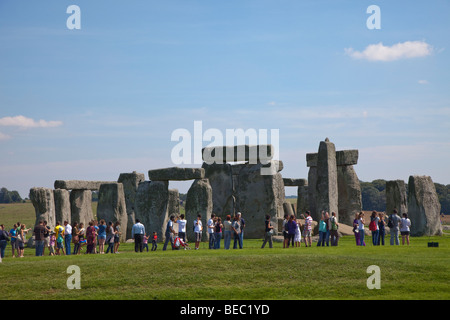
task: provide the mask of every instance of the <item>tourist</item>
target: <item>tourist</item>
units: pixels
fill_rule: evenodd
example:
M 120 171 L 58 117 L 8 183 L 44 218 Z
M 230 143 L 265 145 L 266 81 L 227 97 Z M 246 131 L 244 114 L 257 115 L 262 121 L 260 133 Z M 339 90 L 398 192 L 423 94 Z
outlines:
M 15 223 L 13 227 L 9 232 L 10 236 L 11 247 L 12 249 L 12 257 L 15 258 L 15 251 L 17 251 L 17 257 L 21 256 L 20 255 L 20 252 L 18 247 L 17 236 L 17 226 Z
M 226 219 L 223 224 L 224 240 L 224 248 L 228 250 L 230 247 L 231 238 L 232 232 L 232 228 L 231 215 L 227 215 L 226 218 Z
M 323 210 L 322 212 L 321 219 L 319 222 L 319 239 L 317 245 L 318 246 L 325 246 L 325 241 L 327 230 L 327 224 L 325 221 L 325 215 Z
M 114 225 L 114 253 L 119 253 L 118 249 L 120 245 L 120 239 L 121 233 L 120 222 L 118 221 L 116 221 Z M 145 233 L 144 234 L 145 236 Z
M 358 231 L 360 238 L 360 246 L 365 246 L 365 240 L 364 242 L 365 234 L 364 224 L 365 222 L 364 217 L 364 213 L 361 211 L 358 217 Z
M 202 239 L 202 234 L 203 228 L 201 220 L 201 214 L 198 214 L 197 218 L 194 222 L 194 226 L 195 242 L 195 250 L 197 250 L 199 249 L 199 245 Z
M 49 245 L 51 229 L 46 220 L 45 219 L 43 224 L 45 228 L 44 237 L 44 245 L 42 255 L 45 255 L 45 249 L 49 247 Z
M 185 215 L 181 213 L 180 218 L 179 220 L 178 217 L 175 221 L 178 225 L 178 236 L 183 239 L 184 242 L 186 242 L 186 232 L 187 220 L 185 220 Z
M 241 229 L 240 228 L 239 240 L 239 244 L 241 250 L 243 247 L 244 232 L 245 226 L 245 221 L 242 216 L 242 214 L 243 213 L 239 212 L 237 214 L 238 220 L 239 218 Z
M 173 236 L 176 234 L 174 230 L 174 226 L 173 224 L 175 220 L 175 216 L 173 215 L 171 215 L 168 222 L 167 221 L 165 236 L 165 240 L 163 248 L 163 251 L 166 251 L 168 243 L 170 241 L 172 249 L 173 251 L 174 249 L 174 240 Z
M 71 254 L 71 250 L 72 234 L 72 226 L 67 222 L 69 221 L 65 221 L 63 222 L 64 226 L 64 242 L 66 254 L 69 255 Z
M 114 236 L 115 236 L 113 224 L 110 220 L 106 229 L 106 240 L 105 240 L 108 245 L 106 252 L 107 255 L 110 251 L 111 254 L 114 253 Z M 135 240 L 136 242 L 136 237 Z M 136 250 L 136 245 L 135 248 Z
M 157 232 L 153 232 L 152 242 L 152 246 L 151 251 L 156 251 L 157 247 Z
M 99 248 L 99 252 L 100 254 L 104 254 L 105 252 L 104 253 L 106 238 L 106 230 L 107 226 L 106 225 L 106 221 L 103 219 L 101 219 L 98 228 L 98 236 Z
M 59 221 L 58 221 L 54 230 L 56 239 L 56 255 L 61 255 L 61 249 L 63 253 L 65 256 L 64 247 L 64 243 L 63 245 L 64 239 L 64 228 Z
M 357 247 L 358 246 L 360 245 L 360 239 L 359 230 L 358 226 L 359 226 L 358 222 L 359 218 L 359 214 L 357 212 L 353 221 L 353 231 L 355 238 Z
M 389 216 L 388 221 L 388 226 L 390 229 L 390 245 L 399 245 L 399 227 L 401 219 L 398 213 L 397 209 L 394 209 L 392 214 Z
M 233 236 L 234 241 L 233 248 L 233 249 L 237 249 L 237 246 L 240 241 L 241 224 L 239 219 L 238 216 L 235 216 L 232 224 Z M 240 248 L 241 249 L 242 249 L 241 245 Z
M 24 255 L 24 246 L 26 241 L 26 237 L 27 233 L 32 229 L 30 228 L 27 229 L 25 224 L 22 224 L 20 229 L 19 236 L 18 240 L 20 241 L 19 244 L 19 248 L 21 252 L 20 257 L 23 257 Z
M 147 252 L 149 251 L 148 242 L 149 238 L 151 237 L 146 235 L 148 234 L 145 234 L 143 238 L 143 251 L 145 248 Z
M 216 214 L 212 213 L 210 218 L 207 222 L 207 231 L 209 239 L 209 249 L 214 249 L 215 239 L 215 230 L 214 221 L 215 215 Z
M 222 232 L 223 226 L 222 221 L 220 217 L 218 217 L 216 222 L 215 223 L 215 242 L 214 249 L 220 249 L 220 244 L 222 237 Z
M 369 229 L 372 233 L 372 243 L 374 246 L 378 245 L 379 227 L 378 228 L 379 217 L 377 212 L 375 211 L 373 211 L 370 218 L 371 219 L 370 222 Z
M 269 248 L 273 248 L 273 242 L 272 238 L 273 234 L 273 227 L 271 224 L 270 215 L 266 215 L 265 226 L 265 232 L 264 241 L 261 248 L 264 248 L 267 242 L 269 242 Z
M 143 250 L 143 237 L 145 234 L 145 228 L 143 224 L 141 223 L 139 219 L 136 219 L 136 223 L 133 225 L 132 230 L 132 238 L 134 238 L 135 242 L 135 252 L 142 252 Z
M 84 227 L 84 223 L 80 223 L 79 228 L 79 245 L 77 250 L 77 254 L 81 254 L 82 248 L 86 243 L 85 235 L 86 231 L 86 229 Z
M 43 224 L 43 220 L 40 220 L 33 230 L 33 233 L 35 237 L 35 256 L 41 256 L 43 255 L 44 241 L 44 233 L 46 229 Z
M 95 233 L 94 222 L 90 220 L 88 228 L 87 227 L 86 232 L 87 248 L 86 253 L 88 254 L 92 254 L 94 253 L 95 239 Z
M 297 225 L 294 214 L 289 217 L 288 226 L 288 240 L 287 247 L 288 249 L 291 243 L 293 248 L 294 246 L 294 242 L 295 234 L 297 227 Z
M 99 221 L 95 220 L 93 221 L 94 225 L 93 225 L 95 230 L 94 237 L 94 244 L 93 253 L 97 254 L 97 245 L 99 244 L 98 239 L 98 229 L 99 231 L 98 222 Z
M 304 235 L 305 245 L 307 248 L 309 243 L 310 248 L 312 245 L 312 241 L 311 237 L 312 229 L 312 223 L 313 221 L 309 211 L 306 211 L 306 214 L 304 228 Z
M 301 225 L 300 220 L 296 220 L 297 225 L 296 227 L 294 240 L 296 248 L 297 247 L 301 247 Z
M 385 244 L 385 227 L 386 223 L 385 220 L 385 216 L 384 212 L 380 212 L 379 215 L 379 219 L 378 226 L 379 230 L 378 243 L 376 244 L 380 245 L 380 244 L 384 246 Z
M 49 241 L 49 255 L 52 256 L 56 255 L 55 249 L 56 241 L 56 234 L 52 231 L 50 232 Z
M 402 245 L 404 245 L 406 240 L 408 246 L 410 243 L 410 238 L 409 240 L 410 234 L 410 230 L 411 222 L 406 213 L 403 213 L 403 217 L 400 222 L 400 231 L 402 238 Z
M 324 220 L 326 225 L 325 242 L 327 247 L 328 246 L 330 245 L 330 221 L 330 217 L 328 212 L 325 212 Z
M 287 225 L 289 220 L 289 216 L 288 214 L 284 214 L 284 219 L 282 224 L 283 236 L 283 248 L 289 247 L 288 246 L 289 237 L 288 232 L 288 225 Z
M 4 258 L 5 251 L 7 244 L 7 242 L 9 239 L 8 233 L 5 229 L 4 231 L 4 226 L 2 223 L 0 226 L 0 258 Z
M 338 220 L 335 212 L 332 212 L 332 214 L 329 220 L 330 224 L 329 228 L 330 230 L 331 242 L 331 246 L 338 246 L 339 236 L 338 230 L 339 226 Z
M 72 242 L 74 245 L 73 255 L 76 255 L 78 251 L 79 247 L 79 229 L 78 222 L 74 222 L 72 226 Z

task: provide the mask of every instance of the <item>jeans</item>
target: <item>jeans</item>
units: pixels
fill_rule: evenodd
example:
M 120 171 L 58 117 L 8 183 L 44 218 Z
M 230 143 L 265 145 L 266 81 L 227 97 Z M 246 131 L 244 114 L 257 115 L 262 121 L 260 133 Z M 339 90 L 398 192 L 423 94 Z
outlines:
M 229 249 L 230 248 L 231 236 L 231 231 L 224 231 L 224 247 L 225 249 Z
M 80 244 L 79 243 L 75 243 L 74 245 L 74 249 L 73 253 L 74 255 L 78 254 L 80 248 Z
M 5 249 L 7 244 L 7 241 L 5 240 L 0 240 L 0 254 L 1 258 L 4 258 Z
M 240 237 L 240 234 L 234 233 L 234 240 L 233 249 L 237 249 L 237 245 L 239 241 L 239 248 L 242 249 L 242 245 Z
M 379 233 L 377 244 L 380 245 L 380 244 L 384 246 L 385 244 L 385 230 L 380 228 Z
M 66 253 L 66 255 L 70 255 L 71 253 L 71 247 L 72 235 L 68 234 L 66 235 L 65 236 L 65 240 L 64 238 Z
M 242 229 L 241 232 L 239 236 L 239 242 L 240 240 L 239 245 L 240 249 L 244 248 L 243 247 L 243 242 L 244 232 Z
M 377 231 L 372 231 L 372 243 L 374 246 L 378 245 L 379 230 L 375 230 Z
M 157 242 L 153 240 L 152 241 L 152 246 L 151 251 L 156 251 L 157 247 Z
M 327 246 L 329 246 L 330 235 L 330 231 L 328 229 L 325 234 L 325 241 Z
M 106 254 L 110 252 L 113 253 L 114 253 L 114 244 L 113 242 L 109 242 L 108 245 L 108 247 L 106 251 Z
M 273 248 L 272 234 L 270 234 L 267 232 L 265 232 L 265 238 L 261 248 L 264 248 L 267 242 L 269 242 L 269 248 Z
M 318 246 L 325 246 L 325 240 L 326 232 L 320 231 L 319 232 L 319 239 L 317 245 Z
M 172 249 L 172 250 L 174 249 L 173 234 L 170 232 L 166 232 L 165 237 L 165 242 L 163 247 L 163 251 L 165 251 L 167 248 L 168 242 L 170 241 Z
M 220 231 L 219 233 L 215 233 L 215 244 L 214 249 L 220 249 L 220 242 L 222 238 L 222 234 Z
M 391 229 L 390 232 L 390 245 L 394 245 L 395 242 L 395 245 L 399 245 L 400 244 L 399 239 L 399 231 L 398 229 L 396 230 Z
M 209 237 L 209 249 L 215 249 L 215 233 L 208 233 Z
M 337 230 L 332 230 L 331 232 L 330 230 L 331 238 L 331 246 L 336 246 L 338 245 L 339 235 Z
M 44 240 L 36 240 L 35 243 L 35 256 L 41 256 L 43 255 L 44 245 Z
M 365 244 L 364 239 L 365 235 L 365 231 L 363 230 L 359 230 L 360 242 L 360 246 L 364 246 Z

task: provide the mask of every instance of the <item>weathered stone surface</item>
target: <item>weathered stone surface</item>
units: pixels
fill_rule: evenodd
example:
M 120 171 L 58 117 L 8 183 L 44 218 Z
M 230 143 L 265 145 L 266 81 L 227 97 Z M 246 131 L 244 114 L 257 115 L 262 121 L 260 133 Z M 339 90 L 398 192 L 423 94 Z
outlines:
M 348 165 L 346 166 L 338 166 L 337 169 L 338 191 L 338 210 L 339 222 L 345 224 L 349 225 L 353 225 L 353 221 L 357 213 L 361 212 L 362 208 L 362 199 L 360 183 L 357 175 L 352 165 Z
M 169 197 L 168 181 L 146 181 L 139 183 L 135 198 L 135 213 L 136 219 L 140 219 L 141 222 L 145 227 L 147 235 L 151 234 L 156 231 L 160 241 L 164 241 L 165 237 L 165 230 L 168 219 Z
M 148 174 L 151 181 L 166 181 L 173 180 L 178 181 L 199 179 L 203 179 L 205 177 L 204 168 L 186 168 L 174 167 L 165 168 L 152 170 L 149 170 Z
M 39 220 L 47 221 L 49 226 L 55 227 L 55 210 L 54 197 L 53 190 L 49 188 L 41 188 L 30 188 L 30 199 L 35 209 L 36 218 L 35 225 L 38 224 Z
M 287 178 L 283 178 L 284 185 L 285 187 L 292 186 L 306 186 L 307 184 L 307 179 L 299 179 Z
M 211 147 L 207 147 L 202 149 L 202 160 L 208 164 L 212 164 L 214 163 L 218 164 L 228 162 L 248 161 L 251 164 L 255 164 L 273 159 L 274 151 L 273 145 L 268 145 L 247 145 L 229 146 Z
M 71 223 L 71 212 L 70 197 L 70 193 L 68 190 L 62 189 L 56 189 L 52 192 L 54 192 L 55 212 L 55 217 L 56 221 L 60 221 L 62 223 L 67 220 L 70 225 Z
M 325 141 L 321 141 L 319 146 L 317 166 L 317 182 L 316 186 L 317 196 L 316 212 L 311 212 L 311 215 L 314 220 L 320 220 L 320 215 L 321 211 L 334 212 L 338 215 L 338 191 L 337 176 L 336 155 L 335 146 L 327 138 Z
M 239 181 L 237 188 L 237 206 L 236 211 L 240 211 L 246 222 L 244 237 L 249 238 L 260 238 L 264 236 L 264 223 L 266 214 L 270 215 L 274 226 L 277 226 L 277 217 L 283 217 L 283 204 L 285 200 L 285 193 L 283 179 L 280 173 L 269 175 L 261 175 L 261 171 L 262 163 L 245 167 L 241 170 L 238 177 Z M 273 230 L 276 232 L 279 230 Z
M 394 208 L 396 208 L 399 216 L 403 216 L 401 215 L 408 212 L 407 196 L 406 189 L 406 183 L 402 180 L 394 180 L 390 181 L 386 181 L 386 190 L 385 188 L 386 196 L 386 212 L 388 216 L 393 213 Z
M 132 227 L 135 223 L 135 211 L 134 207 L 135 203 L 135 197 L 139 183 L 145 181 L 145 173 L 137 173 L 135 170 L 131 173 L 122 173 L 119 175 L 118 182 L 123 184 L 128 221 L 127 223 L 126 236 L 127 239 L 131 238 L 131 231 Z
M 283 204 L 283 210 L 284 214 L 288 214 L 289 216 L 294 215 L 294 212 L 292 206 L 289 202 L 285 201 Z
M 192 184 L 187 193 L 185 209 L 186 214 L 187 226 L 187 237 L 189 241 L 195 241 L 195 237 L 193 229 L 193 222 L 197 219 L 197 215 L 201 213 L 201 219 L 203 227 L 202 241 L 207 241 L 206 226 L 207 222 L 211 216 L 213 208 L 212 189 L 208 179 L 196 179 Z
M 74 222 L 83 223 L 85 227 L 89 221 L 93 220 L 92 201 L 92 190 L 72 190 L 70 194 L 71 214 L 71 222 L 74 223 Z
M 411 236 L 425 236 L 442 235 L 442 227 L 440 221 L 440 214 L 441 206 L 436 191 L 435 186 L 430 176 L 415 176 L 409 176 L 408 187 L 408 217 L 411 221 Z
M 317 208 L 317 191 L 316 187 L 317 183 L 317 166 L 313 166 L 309 168 L 308 177 L 308 205 L 309 209 L 308 209 L 312 214 L 314 211 L 314 216 L 316 216 Z M 304 213 L 303 210 L 302 213 Z
M 98 196 L 97 219 L 98 220 L 104 219 L 107 223 L 110 221 L 114 223 L 117 221 L 120 223 L 120 228 L 121 232 L 120 239 L 121 243 L 126 241 L 126 233 L 128 221 L 123 183 L 117 183 L 112 183 L 104 184 L 100 185 Z
M 234 200 L 233 195 L 238 181 L 233 179 L 233 166 L 229 164 L 213 164 L 209 165 L 203 162 L 202 168 L 205 168 L 205 177 L 207 178 L 212 189 L 213 213 L 222 218 L 223 219 L 229 214 L 233 217 L 233 202 Z M 241 165 L 239 171 L 243 168 Z
M 56 180 L 54 184 L 54 188 L 56 189 L 77 190 L 94 190 L 92 191 L 98 190 L 101 184 L 115 182 L 113 181 L 93 181 L 73 180 Z
M 304 214 L 308 209 L 309 211 L 309 204 L 308 187 L 307 185 L 305 186 L 299 186 L 297 192 L 297 207 L 296 212 L 298 216 L 303 213 Z
M 355 149 L 356 150 L 348 150 L 336 151 L 336 165 L 338 166 L 353 165 L 357 164 L 359 155 L 359 151 Z M 306 155 L 307 166 L 309 167 L 313 167 L 317 166 L 318 157 L 318 153 L 310 153 Z
M 179 193 L 178 189 L 169 189 L 169 197 L 168 214 L 170 218 L 170 215 L 179 216 L 180 214 L 180 208 Z

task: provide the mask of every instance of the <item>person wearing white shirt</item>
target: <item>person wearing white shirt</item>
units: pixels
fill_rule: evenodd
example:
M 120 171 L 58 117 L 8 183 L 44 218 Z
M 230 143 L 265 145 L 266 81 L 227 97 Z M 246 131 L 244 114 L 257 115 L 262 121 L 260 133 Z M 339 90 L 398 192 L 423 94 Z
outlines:
M 403 213 L 403 218 L 401 219 L 400 226 L 400 231 L 402 238 L 402 245 L 404 245 L 406 240 L 408 246 L 410 244 L 410 240 L 409 239 L 411 222 L 406 213 Z
M 66 255 L 70 255 L 71 254 L 71 250 L 72 232 L 72 226 L 67 222 L 69 221 L 64 221 L 64 234 L 65 234 L 64 238 L 64 242 L 66 251 Z
M 198 214 L 197 218 L 194 222 L 195 243 L 195 250 L 197 250 L 199 249 L 199 245 L 201 241 L 202 237 L 202 232 L 203 228 L 200 214 Z
M 185 216 L 186 215 L 182 214 L 180 215 L 180 219 L 176 219 L 175 221 L 178 225 L 178 233 L 179 237 L 183 239 L 184 242 L 186 242 L 186 227 L 187 221 L 185 220 Z
M 212 213 L 210 218 L 207 223 L 207 229 L 209 237 L 209 249 L 214 249 L 215 239 L 215 225 L 214 221 L 215 215 L 216 214 Z

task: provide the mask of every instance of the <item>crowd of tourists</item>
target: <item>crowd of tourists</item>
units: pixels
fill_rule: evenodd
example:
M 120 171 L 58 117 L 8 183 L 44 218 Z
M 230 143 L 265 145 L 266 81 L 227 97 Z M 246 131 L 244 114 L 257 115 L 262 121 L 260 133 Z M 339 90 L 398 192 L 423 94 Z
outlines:
M 34 227 L 33 231 L 36 256 L 44 256 L 47 248 L 49 255 L 78 255 L 82 253 L 90 254 L 119 253 L 121 230 L 120 222 L 110 222 L 91 220 L 86 227 L 81 223 L 57 222 L 55 229 L 48 226 L 47 221 L 41 221 Z M 213 213 L 205 225 L 209 249 L 220 249 L 222 238 L 224 249 L 230 249 L 232 239 L 234 249 L 243 249 L 245 222 L 242 215 L 239 211 L 235 216 L 227 215 L 224 221 Z M 370 216 L 369 229 L 372 235 L 372 246 L 385 245 L 386 225 L 390 230 L 390 245 L 400 245 L 399 235 L 401 235 L 403 245 L 411 243 L 409 238 L 411 222 L 405 212 L 401 218 L 396 209 L 388 216 L 383 212 L 373 211 Z M 285 215 L 282 226 L 283 240 L 283 248 L 301 247 L 302 241 L 306 247 L 312 246 L 313 220 L 308 210 L 303 217 L 303 223 L 293 215 Z M 25 225 L 18 222 L 8 231 L 4 225 L 0 225 L 0 257 L 4 258 L 7 242 L 11 242 L 12 257 L 24 257 L 24 252 L 26 237 L 32 230 Z M 191 249 L 186 238 L 188 223 L 182 213 L 180 216 L 171 215 L 165 229 L 165 239 L 162 251 L 167 250 L 168 244 L 173 250 L 182 248 Z M 321 218 L 318 224 L 319 237 L 316 246 L 337 246 L 339 241 L 339 223 L 335 212 L 330 213 L 322 211 Z M 145 228 L 138 218 L 131 231 L 134 240 L 136 252 L 149 251 L 148 242 L 152 243 L 151 251 L 157 250 L 158 244 L 158 236 L 157 232 L 147 235 Z M 365 246 L 365 214 L 361 212 L 355 215 L 353 223 L 353 231 L 357 246 Z M 194 249 L 198 250 L 204 236 L 204 230 L 201 213 L 192 224 L 195 242 Z M 273 248 L 274 227 L 270 215 L 266 215 L 264 239 L 261 249 L 269 242 L 269 247 Z M 178 226 L 177 231 L 174 227 L 175 222 Z

